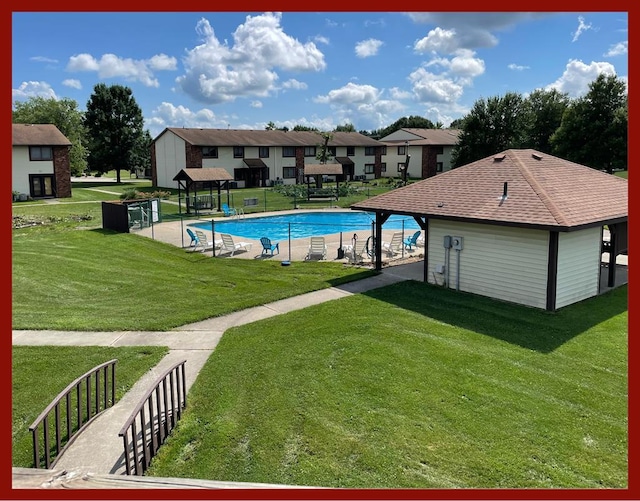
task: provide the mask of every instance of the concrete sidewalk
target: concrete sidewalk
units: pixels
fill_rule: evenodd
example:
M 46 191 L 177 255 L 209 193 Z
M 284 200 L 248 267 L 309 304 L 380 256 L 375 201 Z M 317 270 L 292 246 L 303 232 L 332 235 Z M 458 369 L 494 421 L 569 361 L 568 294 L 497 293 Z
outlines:
M 145 345 L 168 346 L 170 351 L 159 364 L 146 374 L 112 407 L 104 411 L 75 439 L 58 459 L 55 468 L 80 475 L 89 474 L 125 474 L 123 442 L 118 432 L 149 388 L 163 373 L 176 363 L 185 360 L 187 392 L 203 366 L 226 330 L 231 327 L 246 324 L 285 313 L 413 278 L 419 279 L 423 263 L 389 267 L 377 276 L 301 295 L 226 315 L 183 326 L 168 332 L 73 332 L 51 331 L 12 331 L 13 345 L 66 346 L 124 346 Z

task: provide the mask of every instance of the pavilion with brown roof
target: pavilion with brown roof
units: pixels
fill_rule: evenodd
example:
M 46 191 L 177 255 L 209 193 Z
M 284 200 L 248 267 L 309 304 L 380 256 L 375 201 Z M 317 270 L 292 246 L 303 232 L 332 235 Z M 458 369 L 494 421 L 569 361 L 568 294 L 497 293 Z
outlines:
M 376 213 L 376 234 L 381 235 L 382 224 L 393 214 L 412 215 L 424 232 L 424 281 L 456 289 L 552 311 L 599 294 L 604 226 L 611 233 L 608 286 L 614 287 L 616 257 L 627 252 L 628 199 L 627 180 L 532 149 L 511 149 L 435 176 L 352 205 L 352 209 Z M 381 243 L 378 238 L 375 245 L 376 269 L 381 269 Z
M 183 188 L 185 191 L 185 202 L 186 212 L 190 213 L 191 208 L 195 210 L 196 214 L 201 210 L 210 210 L 215 208 L 213 197 L 213 189 L 217 189 L 217 207 L 221 208 L 221 190 L 226 188 L 227 194 L 227 203 L 229 203 L 229 183 L 234 178 L 223 168 L 212 168 L 186 168 L 179 171 L 172 180 L 178 181 L 178 199 L 182 200 L 180 193 Z M 197 195 L 198 188 L 209 189 L 209 195 Z M 178 209 L 181 213 L 181 202 Z M 192 197 L 189 193 L 193 193 Z

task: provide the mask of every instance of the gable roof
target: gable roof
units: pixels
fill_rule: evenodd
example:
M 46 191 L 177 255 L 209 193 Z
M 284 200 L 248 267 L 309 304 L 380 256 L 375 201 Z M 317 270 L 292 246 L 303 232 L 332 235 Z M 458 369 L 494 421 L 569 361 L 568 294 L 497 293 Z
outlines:
M 234 180 L 233 176 L 226 171 L 226 169 L 213 167 L 214 168 L 185 168 L 178 172 L 172 180 L 177 181 L 204 182 L 211 181 L 223 181 Z
M 319 133 L 310 131 L 251 130 L 213 129 L 178 128 L 171 127 L 166 129 L 153 141 L 155 141 L 168 131 L 176 135 L 194 146 L 317 146 L 325 141 Z M 382 146 L 377 140 L 356 132 L 332 132 L 333 137 L 328 146 Z
M 424 216 L 432 218 L 532 227 L 565 231 L 582 227 L 624 221 L 628 219 L 628 180 L 531 149 L 512 149 L 351 205 L 353 209 Z M 502 199 L 505 182 L 507 191 L 506 199 Z
M 319 175 L 340 175 L 344 174 L 342 165 L 338 163 L 331 163 L 327 164 L 306 164 L 304 167 L 304 176 Z
M 71 146 L 71 143 L 54 124 L 14 124 L 12 126 L 12 146 Z

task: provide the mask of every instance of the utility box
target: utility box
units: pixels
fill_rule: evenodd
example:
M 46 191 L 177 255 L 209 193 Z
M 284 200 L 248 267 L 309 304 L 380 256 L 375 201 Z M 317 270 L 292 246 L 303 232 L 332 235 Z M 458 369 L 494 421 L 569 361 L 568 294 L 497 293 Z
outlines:
M 440 274 L 444 274 L 445 270 L 445 265 L 443 264 L 436 264 L 435 267 L 435 273 Z
M 451 248 L 451 236 L 447 235 L 448 236 L 444 236 L 444 238 L 443 245 L 445 249 L 447 249 Z
M 453 236 L 451 238 L 451 248 L 455 250 L 462 250 L 463 248 L 463 237 Z

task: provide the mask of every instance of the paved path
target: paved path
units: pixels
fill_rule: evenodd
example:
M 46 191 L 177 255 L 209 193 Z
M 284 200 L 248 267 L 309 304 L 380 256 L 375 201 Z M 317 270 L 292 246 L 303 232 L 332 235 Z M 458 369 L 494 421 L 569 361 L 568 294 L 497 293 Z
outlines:
M 185 360 L 187 392 L 195 380 L 199 372 L 227 329 L 234 326 L 242 325 L 306 307 L 384 286 L 408 279 L 420 277 L 422 262 L 388 268 L 379 275 L 339 286 L 308 293 L 223 316 L 183 326 L 168 332 L 73 332 L 51 331 L 13 331 L 13 345 L 70 346 L 123 346 L 146 345 L 169 346 L 169 352 L 158 365 L 146 374 L 112 407 L 104 411 L 83 431 L 60 457 L 55 469 L 80 472 L 84 474 L 124 474 L 123 444 L 118 432 L 153 382 L 175 363 Z

